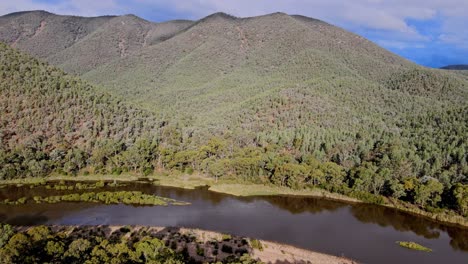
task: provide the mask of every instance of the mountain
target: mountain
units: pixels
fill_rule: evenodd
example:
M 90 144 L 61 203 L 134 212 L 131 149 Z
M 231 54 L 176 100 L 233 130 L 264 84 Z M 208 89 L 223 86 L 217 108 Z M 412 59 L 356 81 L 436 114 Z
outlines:
M 217 13 L 196 21 L 175 21 L 152 23 L 131 15 L 114 17 L 81 18 L 55 15 L 38 11 L 11 14 L 0 18 L 0 40 L 14 47 L 38 57 L 70 73 L 76 74 L 93 85 L 92 93 L 108 94 L 124 106 L 133 108 L 147 118 L 150 130 L 140 127 L 140 132 L 128 137 L 128 141 L 116 139 L 103 161 L 96 164 L 90 157 L 81 166 L 92 168 L 97 167 L 109 172 L 117 168 L 141 172 L 158 168 L 185 171 L 197 170 L 216 177 L 229 175 L 256 182 L 267 182 L 297 188 L 316 185 L 346 194 L 361 192 L 387 195 L 424 205 L 431 196 L 418 198 L 424 188 L 435 188 L 437 193 L 468 182 L 467 131 L 468 119 L 468 78 L 456 72 L 426 68 L 410 62 L 357 35 L 322 21 L 301 16 L 278 13 L 248 18 L 238 18 L 222 13 Z M 89 157 L 98 156 L 99 147 L 80 147 Z M 30 76 L 29 72 L 18 66 L 9 76 Z M 109 106 L 109 112 L 117 117 L 129 115 L 126 110 L 112 111 L 117 106 Z M 50 90 L 46 95 L 63 97 L 61 90 Z M 84 99 L 81 111 L 94 113 Z M 7 96 L 5 100 L 16 100 L 20 92 Z M 31 76 L 31 82 L 44 77 Z M 140 137 L 150 138 L 143 144 Z M 8 130 L 14 132 L 16 127 L 8 126 Z M 103 138 L 116 138 L 113 133 Z M 54 133 L 43 136 L 48 140 Z M 28 137 L 25 131 L 19 138 Z M 60 37 L 52 37 L 54 31 Z M 4 125 L 12 121 L 6 118 Z
M 59 66 L 69 72 L 78 73 L 83 73 L 117 58 L 123 57 L 146 46 L 155 44 L 172 36 L 190 25 L 191 21 L 174 21 L 157 24 L 152 23 L 132 15 L 120 16 L 109 16 L 89 18 L 70 16 L 61 16 L 42 11 L 14 13 L 0 18 L 0 40 L 40 58 L 45 59 L 49 62 Z
M 441 67 L 441 69 L 445 70 L 449 70 L 454 73 L 458 74 L 461 78 L 463 78 L 468 81 L 468 65 L 447 65 L 449 66 Z
M 468 65 L 464 65 L 462 64 L 460 65 L 449 65 L 442 67 L 441 68 L 441 69 L 450 70 L 468 70 Z
M 40 58 L 46 58 L 56 53 L 68 48 L 101 26 L 115 17 L 84 18 L 82 17 L 60 16 L 43 11 L 34 11 L 32 12 L 20 12 L 7 15 L 0 18 L 0 22 L 1 40 L 6 43 L 14 47 L 24 50 L 31 54 Z
M 34 176 L 43 175 L 56 169 L 63 169 L 70 172 L 81 167 L 83 162 L 90 157 L 94 149 L 108 141 L 117 142 L 134 142 L 136 138 L 146 133 L 155 133 L 160 125 L 151 115 L 123 103 L 109 95 L 98 91 L 90 85 L 57 69 L 10 48 L 0 42 L 0 107 L 2 114 L 0 118 L 0 136 L 1 141 L 0 154 L 0 179 L 5 179 L 23 176 Z

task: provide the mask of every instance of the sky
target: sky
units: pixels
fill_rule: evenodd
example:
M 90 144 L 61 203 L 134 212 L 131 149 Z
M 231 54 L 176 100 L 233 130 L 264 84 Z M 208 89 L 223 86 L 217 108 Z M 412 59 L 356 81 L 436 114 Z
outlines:
M 175 19 L 187 19 L 196 20 L 216 12 L 224 12 L 239 17 L 245 17 L 261 15 L 276 12 L 282 12 L 290 14 L 298 14 L 320 19 L 363 36 L 373 41 L 379 45 L 421 65 L 432 67 L 439 67 L 451 64 L 468 64 L 468 0 L 0 0 L 0 15 L 18 11 L 35 10 L 45 10 L 56 14 L 88 16 L 134 14 L 147 20 L 157 22 Z

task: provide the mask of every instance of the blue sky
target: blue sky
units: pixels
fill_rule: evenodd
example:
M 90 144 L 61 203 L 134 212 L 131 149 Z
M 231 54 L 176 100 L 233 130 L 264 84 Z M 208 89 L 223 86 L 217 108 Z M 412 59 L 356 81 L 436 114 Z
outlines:
M 299 14 L 320 19 L 341 27 L 361 35 L 402 56 L 425 66 L 438 67 L 449 64 L 468 64 L 468 0 L 10 0 L 0 0 L 0 15 L 17 11 L 32 10 L 45 10 L 59 14 L 87 16 L 133 14 L 151 21 L 159 22 L 174 19 L 190 19 L 195 20 L 215 12 L 224 12 L 241 17 L 253 16 L 276 12 L 284 12 L 290 14 Z

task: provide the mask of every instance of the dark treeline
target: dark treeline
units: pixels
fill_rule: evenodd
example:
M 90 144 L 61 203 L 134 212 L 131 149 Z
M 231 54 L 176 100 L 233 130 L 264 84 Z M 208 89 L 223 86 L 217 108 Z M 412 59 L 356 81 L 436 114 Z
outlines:
M 176 122 L 158 121 L 151 114 L 128 106 L 108 95 L 101 93 L 91 86 L 54 68 L 0 44 L 0 141 L 0 179 L 44 176 L 54 173 L 74 175 L 79 174 L 119 174 L 126 172 L 148 175 L 157 170 L 177 170 L 187 173 L 200 172 L 216 178 L 229 177 L 248 182 L 267 183 L 298 189 L 307 188 L 320 188 L 381 204 L 384 196 L 406 201 L 430 210 L 441 208 L 454 209 L 464 216 L 468 214 L 468 182 L 467 141 L 468 107 L 464 105 L 436 105 L 428 112 L 409 112 L 392 119 L 396 126 L 391 129 L 384 129 L 378 125 L 362 126 L 356 133 L 354 127 L 347 132 L 345 127 L 321 130 L 304 121 L 305 115 L 312 111 L 299 109 L 296 118 L 293 110 L 283 110 L 306 105 L 282 100 L 272 101 L 271 111 L 276 111 L 276 122 L 277 129 L 252 129 L 248 132 L 218 132 L 195 138 L 187 127 Z

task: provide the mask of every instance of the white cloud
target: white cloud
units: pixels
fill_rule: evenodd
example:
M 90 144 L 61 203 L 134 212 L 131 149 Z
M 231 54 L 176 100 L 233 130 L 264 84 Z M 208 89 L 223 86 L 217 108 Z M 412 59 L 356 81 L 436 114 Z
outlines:
M 463 49 L 468 49 L 468 18 L 460 17 L 453 17 L 450 19 L 448 19 L 443 23 L 442 32 L 438 37 L 438 40 L 445 43 L 451 44 Z
M 402 50 L 410 48 L 417 49 L 421 49 L 425 48 L 425 45 L 421 43 L 411 43 L 402 41 L 386 40 L 379 40 L 375 42 L 384 47 L 392 49 L 397 49 Z
M 468 0 L 462 0 L 336 0 L 222 0 L 179 0 L 175 1 L 155 0 L 134 0 L 135 2 L 158 6 L 170 9 L 174 13 L 180 12 L 185 14 L 189 14 L 195 19 L 220 11 L 242 17 L 258 15 L 280 11 L 292 14 L 300 14 L 316 18 L 356 31 L 365 29 L 386 31 L 390 37 L 397 37 L 401 40 L 410 41 L 428 41 L 434 37 L 425 36 L 407 21 L 411 20 L 426 21 L 441 16 L 444 21 L 448 21 L 455 17 L 463 17 L 466 25 L 468 22 Z

